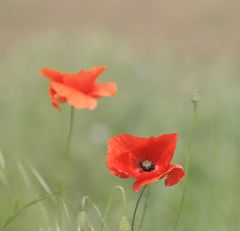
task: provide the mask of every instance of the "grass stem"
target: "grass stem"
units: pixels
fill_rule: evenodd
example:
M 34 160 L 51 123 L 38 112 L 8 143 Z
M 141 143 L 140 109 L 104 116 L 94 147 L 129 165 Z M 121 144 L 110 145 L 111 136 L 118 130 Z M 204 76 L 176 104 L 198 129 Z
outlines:
M 103 218 L 102 222 L 100 226 L 99 231 L 102 231 L 104 227 L 109 211 L 112 201 L 113 192 L 118 189 L 122 193 L 123 205 L 123 213 L 126 217 L 127 209 L 127 203 L 126 194 L 124 190 L 121 186 L 117 186 L 113 188 L 110 194 L 107 204 L 105 212 Z
M 59 190 L 48 192 L 46 192 L 41 195 L 37 198 L 24 205 L 17 210 L 10 216 L 8 217 L 1 227 L 0 230 L 1 231 L 5 230 L 12 222 L 16 218 L 24 211 L 30 207 L 31 207 L 36 204 L 44 200 L 49 198 L 50 197 L 55 196 L 63 192 L 64 190 L 65 189 L 61 189 Z
M 179 205 L 177 212 L 177 214 L 173 227 L 172 231 L 176 231 L 177 229 L 181 214 L 183 209 L 183 205 L 185 200 L 186 188 L 188 180 L 189 171 L 190 159 L 191 148 L 192 140 L 192 136 L 194 128 L 196 123 L 197 117 L 197 109 L 199 97 L 196 92 L 192 95 L 193 109 L 194 109 L 193 112 L 191 124 L 188 135 L 187 150 L 184 163 L 185 169 L 185 171 L 187 174 L 184 181 L 181 195 Z

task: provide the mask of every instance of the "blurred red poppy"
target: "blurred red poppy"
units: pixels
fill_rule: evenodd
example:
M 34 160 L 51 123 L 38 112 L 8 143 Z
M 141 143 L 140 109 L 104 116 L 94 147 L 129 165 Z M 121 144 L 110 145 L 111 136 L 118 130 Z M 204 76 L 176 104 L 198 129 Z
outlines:
M 126 134 L 122 134 L 111 138 L 108 143 L 108 150 L 106 162 L 109 169 L 111 173 L 122 178 L 135 178 L 136 182 L 134 183 L 133 188 L 135 192 L 139 191 L 141 187 L 152 182 L 154 182 L 166 177 L 165 184 L 167 186 L 172 186 L 178 183 L 184 177 L 185 173 L 183 167 L 180 165 L 175 165 L 170 163 L 173 157 L 174 152 L 176 147 L 177 139 L 177 134 L 168 134 L 162 135 L 158 137 L 152 137 L 148 138 L 136 137 L 132 135 Z
M 89 70 L 82 70 L 79 72 L 74 74 L 62 73 L 56 70 L 48 68 L 44 68 L 39 71 L 42 75 L 50 80 L 49 94 L 51 98 L 53 107 L 60 110 L 59 103 L 67 103 L 77 109 L 81 109 L 86 108 L 92 110 L 96 108 L 97 104 L 97 99 L 103 97 L 112 96 L 116 94 L 117 88 L 114 83 L 95 83 L 96 79 L 108 68 L 106 67 L 94 67 Z

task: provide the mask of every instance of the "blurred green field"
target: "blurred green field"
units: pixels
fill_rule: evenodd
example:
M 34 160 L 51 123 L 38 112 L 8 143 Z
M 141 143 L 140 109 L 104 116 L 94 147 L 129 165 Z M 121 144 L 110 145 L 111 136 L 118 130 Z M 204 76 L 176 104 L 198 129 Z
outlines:
M 132 180 L 124 180 L 110 175 L 105 165 L 106 143 L 108 137 L 121 133 L 130 133 L 141 136 L 158 135 L 162 133 L 179 132 L 180 136 L 174 162 L 182 164 L 186 151 L 186 142 L 192 114 L 191 94 L 194 90 L 200 92 L 201 100 L 199 104 L 198 121 L 193 137 L 189 183 L 183 211 L 178 230 L 217 230 L 222 231 L 239 230 L 240 226 L 239 214 L 240 204 L 239 198 L 240 186 L 238 179 L 240 162 L 239 149 L 240 132 L 238 125 L 240 100 L 239 83 L 239 64 L 236 58 L 217 58 L 213 60 L 203 57 L 189 60 L 179 53 L 169 50 L 140 51 L 132 48 L 126 43 L 107 33 L 85 38 L 76 33 L 72 38 L 67 40 L 57 34 L 39 35 L 20 41 L 10 49 L 7 55 L 0 63 L 0 128 L 0 146 L 5 159 L 5 169 L 1 169 L 0 188 L 0 223 L 13 210 L 45 191 L 31 171 L 34 167 L 43 177 L 51 189 L 59 188 L 62 177 L 63 156 L 69 121 L 69 107 L 65 105 L 61 114 L 51 107 L 47 92 L 48 81 L 39 75 L 39 69 L 47 65 L 63 71 L 73 72 L 96 65 L 107 65 L 110 69 L 98 80 L 103 81 L 115 81 L 119 87 L 117 97 L 100 100 L 98 108 L 92 112 L 85 110 L 76 112 L 73 142 L 71 149 L 71 188 L 67 195 L 73 206 L 69 205 L 71 217 L 75 223 L 77 213 L 81 207 L 81 198 L 87 194 L 103 211 L 110 191 L 116 185 L 122 185 L 127 192 L 130 216 L 137 196 L 132 190 Z M 144 230 L 171 230 L 176 213 L 182 184 L 172 188 L 166 188 L 162 182 L 156 182 L 153 187 Z M 58 208 L 54 200 L 49 199 L 23 212 L 6 230 L 10 231 L 19 230 L 57 230 L 55 227 L 58 216 Z M 113 230 L 117 230 L 122 202 L 116 194 L 108 222 Z M 94 225 L 99 221 L 93 211 L 91 215 Z M 25 168 L 26 174 L 25 179 L 18 166 Z M 77 230 L 70 226 L 69 230 Z
M 63 175 L 63 158 L 68 130 L 70 107 L 64 104 L 60 113 L 51 107 L 48 91 L 49 82 L 38 73 L 40 69 L 47 66 L 66 72 L 75 72 L 104 64 L 110 68 L 100 77 L 98 81 L 114 81 L 118 86 L 118 93 L 116 97 L 101 99 L 96 110 L 92 111 L 82 110 L 75 113 L 74 133 L 71 151 L 70 189 L 65 193 L 65 206 L 60 206 L 56 197 L 52 197 L 25 210 L 7 227 L 6 231 L 78 231 L 79 215 L 82 208 L 82 198 L 87 194 L 103 213 L 109 196 L 113 186 L 120 185 L 126 190 L 128 201 L 128 215 L 129 221 L 138 195 L 132 191 L 133 180 L 120 178 L 110 175 L 105 163 L 108 138 L 119 133 L 129 133 L 139 136 L 157 136 L 163 133 L 179 132 L 179 140 L 173 163 L 183 163 L 187 150 L 187 141 L 193 110 L 191 99 L 192 92 L 199 92 L 201 97 L 198 107 L 198 119 L 192 138 L 191 159 L 188 186 L 183 210 L 177 231 L 240 231 L 240 184 L 238 178 L 240 171 L 240 131 L 238 123 L 240 116 L 239 18 L 239 1 L 210 0 L 196 1 L 156 1 L 132 0 L 132 2 L 104 0 L 100 3 L 95 0 L 50 1 L 10 0 L 1 2 L 0 13 L 0 206 L 0 228 L 7 217 L 26 203 L 36 198 L 47 190 L 55 190 L 61 186 Z M 183 183 L 171 188 L 165 187 L 163 180 L 153 184 L 146 218 L 143 231 L 160 230 L 172 231 Z M 116 192 L 107 222 L 111 231 L 117 231 L 121 215 L 122 203 L 120 194 Z M 100 220 L 94 208 L 90 205 L 89 218 L 97 231 Z M 61 227 L 57 227 L 61 216 Z

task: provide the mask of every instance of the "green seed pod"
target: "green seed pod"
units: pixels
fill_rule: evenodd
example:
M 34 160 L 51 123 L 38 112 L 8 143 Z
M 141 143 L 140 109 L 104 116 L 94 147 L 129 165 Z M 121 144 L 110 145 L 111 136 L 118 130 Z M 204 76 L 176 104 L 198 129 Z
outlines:
M 193 92 L 191 98 L 192 102 L 195 104 L 197 104 L 199 102 L 200 98 L 200 96 L 198 92 Z
M 124 216 L 121 218 L 119 231 L 130 231 L 130 225 L 126 216 Z

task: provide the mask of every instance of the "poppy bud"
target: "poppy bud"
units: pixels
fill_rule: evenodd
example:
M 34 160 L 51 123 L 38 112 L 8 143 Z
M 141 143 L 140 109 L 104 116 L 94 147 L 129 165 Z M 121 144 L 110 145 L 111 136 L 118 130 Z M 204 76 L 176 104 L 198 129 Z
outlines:
M 200 99 L 200 96 L 198 92 L 193 92 L 191 98 L 192 102 L 194 105 L 196 107 Z

